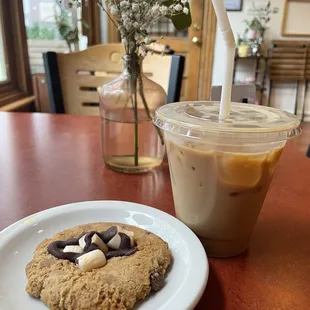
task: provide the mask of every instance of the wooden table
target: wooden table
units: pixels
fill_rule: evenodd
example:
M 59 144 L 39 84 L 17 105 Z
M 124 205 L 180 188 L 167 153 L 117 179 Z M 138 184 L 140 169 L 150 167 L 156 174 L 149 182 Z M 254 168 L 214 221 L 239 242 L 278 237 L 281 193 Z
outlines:
M 146 204 L 173 214 L 173 201 L 167 164 L 153 172 L 143 175 L 125 175 L 106 170 L 101 159 L 100 145 L 99 119 L 94 117 L 36 114 L 11 114 L 4 112 L 0 114 L 0 229 L 32 213 L 62 204 L 85 200 L 108 199 L 126 200 Z M 248 251 L 242 255 L 229 259 L 210 259 L 210 274 L 207 288 L 197 308 L 199 310 L 273 310 L 310 309 L 310 160 L 288 143 L 280 162 L 251 241 Z

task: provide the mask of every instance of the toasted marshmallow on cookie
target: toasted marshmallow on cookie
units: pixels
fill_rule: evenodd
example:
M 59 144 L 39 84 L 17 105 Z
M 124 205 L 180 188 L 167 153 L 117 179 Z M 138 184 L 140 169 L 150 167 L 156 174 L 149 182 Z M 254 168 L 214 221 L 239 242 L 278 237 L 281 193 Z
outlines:
M 107 244 L 109 247 L 115 250 L 119 249 L 121 242 L 121 238 L 119 234 L 120 233 L 118 233 L 113 236 L 115 237 L 112 237 L 112 238 Z
M 83 253 L 83 248 L 81 246 L 77 245 L 67 245 L 63 250 L 63 252 L 77 253 L 78 254 Z
M 115 250 L 119 249 L 120 248 L 122 239 L 120 234 L 125 234 L 130 240 L 130 246 L 133 247 L 134 245 L 134 233 L 131 231 L 126 230 L 119 226 L 115 226 L 117 227 L 117 232 L 107 244 L 109 247 Z
M 84 272 L 90 271 L 94 269 L 100 268 L 106 265 L 107 261 L 105 255 L 101 250 L 97 249 L 82 255 L 77 258 L 76 261 L 79 268 Z
M 91 243 L 92 243 L 97 245 L 98 247 L 103 253 L 107 253 L 108 251 L 108 247 L 97 234 L 95 234 L 92 236 Z M 86 245 L 85 238 L 85 237 L 87 235 L 83 235 L 79 240 L 79 244 L 84 250 Z

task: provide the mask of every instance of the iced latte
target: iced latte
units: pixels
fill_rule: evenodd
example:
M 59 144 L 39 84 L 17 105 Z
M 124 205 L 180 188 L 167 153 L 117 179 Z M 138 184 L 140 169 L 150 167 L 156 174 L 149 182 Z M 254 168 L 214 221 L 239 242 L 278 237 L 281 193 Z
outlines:
M 287 139 L 288 129 L 281 131 L 260 130 L 262 125 L 268 128 L 269 119 L 275 127 L 279 116 L 278 125 L 285 120 L 295 122 L 291 130 L 296 131 L 299 123 L 295 117 L 282 111 L 271 109 L 270 114 L 267 108 L 260 109 L 254 106 L 238 104 L 233 107 L 232 116 L 228 123 L 220 123 L 216 117 L 218 107 L 216 103 L 180 103 L 162 108 L 157 114 L 156 122 L 165 132 L 166 143 L 173 193 L 176 214 L 179 219 L 187 225 L 199 236 L 205 247 L 209 256 L 220 257 L 233 256 L 243 252 L 247 247 L 253 228 L 257 220 L 278 161 Z M 178 117 L 182 118 L 176 123 Z

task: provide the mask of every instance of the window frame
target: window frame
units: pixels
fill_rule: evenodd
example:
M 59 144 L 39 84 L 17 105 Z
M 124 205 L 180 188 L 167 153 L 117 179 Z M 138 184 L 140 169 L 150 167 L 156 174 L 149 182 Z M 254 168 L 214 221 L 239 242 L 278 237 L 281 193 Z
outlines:
M 0 0 L 0 10 L 2 22 L 4 47 L 8 66 L 7 67 L 7 71 L 8 81 L 5 81 L 0 84 L 0 107 L 31 95 L 32 93 L 32 89 L 30 69 L 29 62 L 27 41 L 24 18 L 23 5 L 22 0 Z
M 88 28 L 83 25 L 82 26 L 82 34 L 88 37 L 88 47 L 99 44 L 101 43 L 100 22 L 100 12 L 101 8 L 98 6 L 96 1 L 88 1 L 87 4 L 85 0 L 82 0 L 82 19 L 87 25 L 88 23 Z

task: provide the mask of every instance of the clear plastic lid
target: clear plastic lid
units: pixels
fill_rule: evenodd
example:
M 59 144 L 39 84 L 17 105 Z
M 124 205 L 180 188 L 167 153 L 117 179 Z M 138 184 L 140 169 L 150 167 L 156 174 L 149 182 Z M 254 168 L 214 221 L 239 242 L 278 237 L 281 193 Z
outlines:
M 184 134 L 190 137 L 195 137 L 209 133 L 249 133 L 262 133 L 266 134 L 280 132 L 286 132 L 288 138 L 298 135 L 301 131 L 299 127 L 300 121 L 296 116 L 283 110 L 250 104 L 236 103 L 232 103 L 230 117 L 224 121 L 219 119 L 219 102 L 211 102 L 202 101 L 198 102 L 184 102 L 167 104 L 156 111 L 154 122 L 158 127 L 164 130 L 180 134 Z

